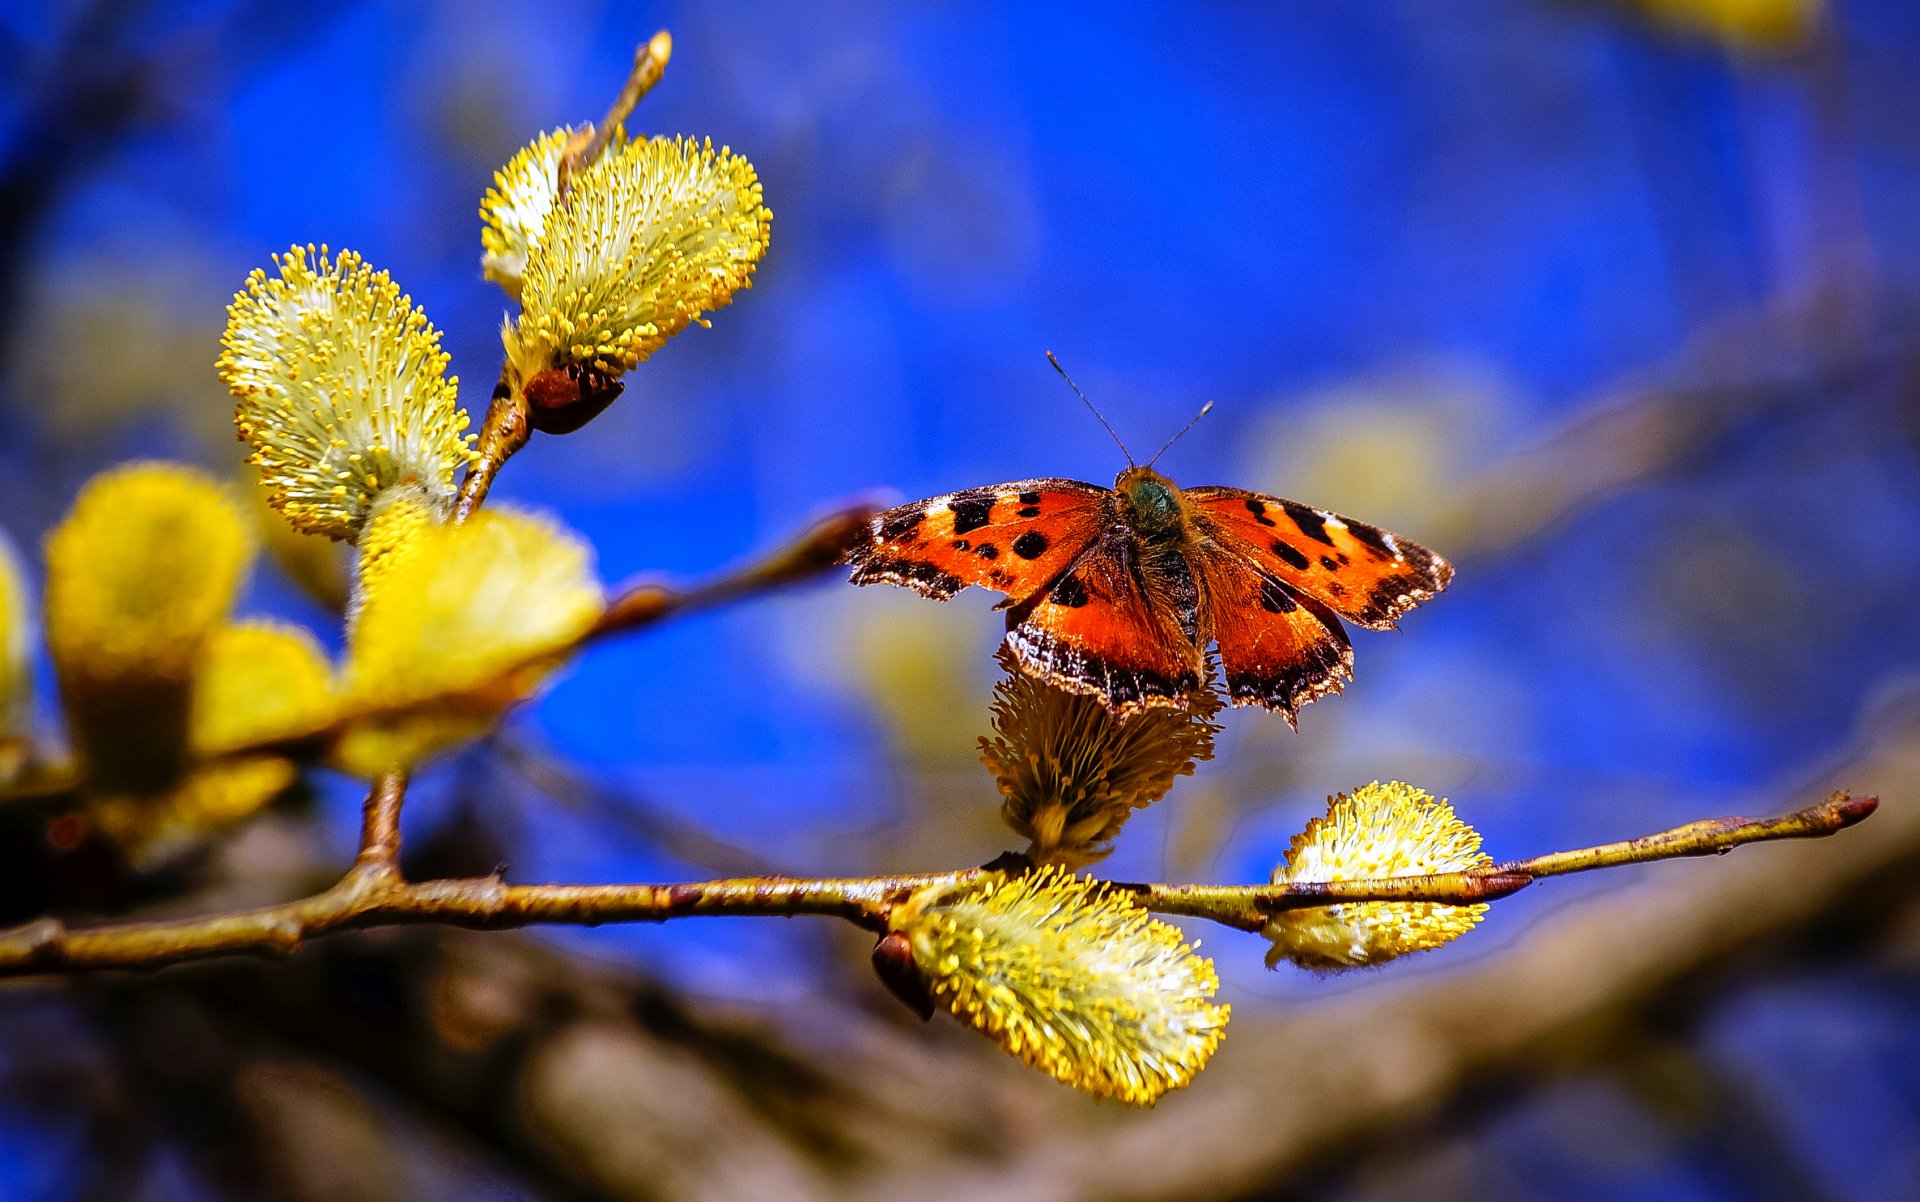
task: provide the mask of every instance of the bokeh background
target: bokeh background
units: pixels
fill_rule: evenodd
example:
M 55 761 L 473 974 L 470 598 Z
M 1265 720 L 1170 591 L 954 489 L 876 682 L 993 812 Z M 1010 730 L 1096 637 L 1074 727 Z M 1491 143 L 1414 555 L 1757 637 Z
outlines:
M 603 577 L 699 577 L 777 543 L 835 504 L 1053 474 L 1105 481 L 1124 463 L 1041 357 L 1052 348 L 1135 448 L 1155 447 L 1207 399 L 1218 406 L 1162 464 L 1178 481 L 1248 486 L 1354 513 L 1432 545 L 1457 563 L 1457 584 L 1390 635 L 1357 636 L 1358 681 L 1300 721 L 1232 714 L 1217 759 L 1134 822 L 1104 871 L 1127 878 L 1258 881 L 1329 792 L 1395 776 L 1451 797 L 1500 858 L 1637 834 L 1697 817 L 1797 807 L 1840 785 L 1886 797 L 1878 818 L 1839 839 L 1543 885 L 1498 906 L 1470 940 L 1383 971 L 1330 980 L 1263 970 L 1258 939 L 1206 928 L 1235 1024 L 1212 1069 L 1147 1115 L 1073 1096 L 944 1021 L 922 1028 L 872 982 L 861 938 L 826 924 L 734 921 L 509 936 L 415 931 L 331 939 L 280 965 L 230 964 L 0 991 L 0 1197 L 30 1199 L 1335 1199 L 1920 1198 L 1920 343 L 1920 10 L 1908 0 L 1398 0 L 1260 5 L 26 1 L 0 12 L 0 526 L 27 559 L 88 474 L 132 456 L 187 458 L 244 481 L 214 360 L 226 302 L 250 269 L 296 241 L 355 248 L 410 290 L 441 328 L 476 409 L 497 369 L 504 297 L 480 278 L 477 203 L 495 168 L 539 130 L 599 116 L 645 35 L 669 27 L 676 55 L 636 125 L 727 142 L 757 164 L 776 219 L 753 289 L 635 373 L 620 404 L 576 437 L 536 440 L 494 494 L 555 511 L 597 545 Z M 577 881 L 672 879 L 761 869 L 856 874 L 977 864 L 1011 845 L 973 744 L 984 729 L 998 621 L 981 593 L 944 605 L 825 582 L 597 648 L 494 740 L 427 773 L 408 808 L 410 869 Z M 338 871 L 353 846 L 354 786 L 322 774 L 272 812 L 159 875 L 135 879 L 8 823 L 2 917 L 202 908 L 291 896 Z M 321 594 L 340 566 L 308 548 L 258 572 L 246 606 L 337 635 Z

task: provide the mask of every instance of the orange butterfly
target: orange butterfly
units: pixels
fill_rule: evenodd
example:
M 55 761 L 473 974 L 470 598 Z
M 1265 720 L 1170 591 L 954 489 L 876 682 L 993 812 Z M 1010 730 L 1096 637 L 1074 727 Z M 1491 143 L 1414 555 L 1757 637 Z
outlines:
M 1228 487 L 1182 488 L 1130 457 L 1112 489 L 1069 479 L 1033 479 L 953 493 L 881 512 L 848 556 L 854 584 L 896 583 L 943 601 L 970 584 L 1002 592 L 1008 615 L 1007 647 L 1026 670 L 1063 688 L 1096 696 L 1123 714 L 1150 706 L 1181 707 L 1208 675 L 1206 648 L 1216 645 L 1229 696 L 1237 704 L 1260 704 L 1294 721 L 1300 705 L 1341 688 L 1351 676 L 1352 653 L 1340 617 L 1372 629 L 1391 629 L 1398 617 L 1446 587 L 1452 566 L 1426 548 L 1373 526 L 1295 502 Z

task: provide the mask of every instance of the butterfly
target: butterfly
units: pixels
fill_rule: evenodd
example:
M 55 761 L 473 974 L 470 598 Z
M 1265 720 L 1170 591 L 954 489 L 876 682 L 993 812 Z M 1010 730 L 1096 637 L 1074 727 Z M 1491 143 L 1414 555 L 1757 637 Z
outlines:
M 1030 479 L 947 494 L 881 512 L 847 554 L 854 584 L 894 583 L 944 601 L 971 584 L 1003 593 L 1007 619 L 1006 647 L 1024 671 L 1071 691 L 1095 696 L 1122 714 L 1154 706 L 1179 707 L 1210 678 L 1209 647 L 1215 648 L 1229 698 L 1236 704 L 1264 706 L 1295 722 L 1300 705 L 1343 688 L 1352 673 L 1352 651 L 1341 620 L 1372 629 L 1392 629 L 1401 615 L 1444 589 L 1453 575 L 1448 562 L 1425 547 L 1371 525 L 1292 501 L 1230 487 L 1183 487 L 1130 457 L 1111 489 L 1067 478 Z

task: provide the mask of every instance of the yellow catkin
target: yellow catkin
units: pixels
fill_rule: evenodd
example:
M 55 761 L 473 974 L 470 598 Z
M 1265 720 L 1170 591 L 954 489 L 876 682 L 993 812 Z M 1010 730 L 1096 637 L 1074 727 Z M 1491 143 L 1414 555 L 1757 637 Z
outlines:
M 378 495 L 396 484 L 418 485 L 444 505 L 452 500 L 455 473 L 472 460 L 467 415 L 456 403 L 457 379 L 449 376 L 439 333 L 384 271 L 373 271 L 355 252 L 296 246 L 275 258 L 276 275 L 255 269 L 231 305 L 218 369 L 237 401 L 235 421 L 271 501 L 298 529 L 350 541 L 356 537 Z
M 334 709 L 333 670 L 317 641 L 305 630 L 271 621 L 253 620 L 222 628 L 209 641 L 195 682 L 191 739 L 196 754 L 205 758 L 269 740 L 303 734 L 325 724 Z
M 1327 815 L 1313 819 L 1292 844 L 1285 862 L 1272 873 L 1275 884 L 1353 880 L 1458 872 L 1489 865 L 1476 830 L 1459 820 L 1447 802 L 1401 782 L 1377 783 L 1330 799 Z M 1282 911 L 1264 929 L 1273 944 L 1266 959 L 1270 968 L 1287 959 L 1303 967 L 1328 970 L 1372 966 L 1411 952 L 1439 947 L 1475 927 L 1488 906 L 1413 902 L 1368 902 Z
M 629 142 L 617 134 L 603 156 L 571 178 L 568 199 L 547 214 L 543 236 L 528 255 L 521 294 L 523 314 L 506 332 L 507 352 L 523 379 L 554 367 L 579 366 L 618 376 L 646 358 L 686 325 L 727 304 L 736 290 L 745 288 L 768 243 L 771 215 L 762 202 L 762 188 L 748 160 L 692 139 L 658 138 Z
M 530 251 L 541 242 L 557 195 L 557 171 L 560 157 L 574 131 L 566 127 L 544 134 L 518 152 L 494 175 L 494 183 L 482 199 L 483 274 L 518 299 Z
M 412 763 L 485 730 L 505 707 L 529 695 L 602 613 L 605 598 L 593 572 L 591 552 L 584 540 L 545 518 L 502 507 L 484 510 L 462 525 L 418 524 L 402 509 L 390 519 L 412 531 L 400 540 L 384 529 L 374 535 L 389 547 L 376 571 L 364 577 L 344 670 L 343 703 L 346 716 L 363 715 L 337 752 L 341 766 L 364 775 Z
M 1197 762 L 1212 758 L 1218 700 L 1211 692 L 1196 694 L 1186 710 L 1154 709 L 1128 716 L 1111 713 L 1097 698 L 1071 693 L 1015 670 L 1003 653 L 1010 674 L 995 689 L 992 716 L 995 737 L 979 739 L 982 762 L 996 779 L 1007 824 L 1033 844 L 1028 853 L 1036 862 L 1077 867 L 1104 858 L 1132 812 L 1164 797 L 1178 776 L 1192 773 Z
M 941 889 L 913 899 L 896 914 L 895 928 L 907 937 L 915 963 L 939 1005 L 1030 1065 L 1086 1093 L 1144 1106 L 1189 1082 L 1205 1065 L 1223 1037 L 1229 1008 L 1210 1002 L 1219 984 L 1211 961 L 1197 954 L 1178 929 L 1149 917 L 1127 894 L 1049 867 L 1020 877 L 992 876 L 957 889 Z
M 46 542 L 45 632 L 76 750 L 94 785 L 137 792 L 170 786 L 180 775 L 187 747 L 187 697 L 206 643 L 224 625 L 251 557 L 251 531 L 242 509 L 217 483 L 177 464 L 141 463 L 110 471 L 89 482 Z

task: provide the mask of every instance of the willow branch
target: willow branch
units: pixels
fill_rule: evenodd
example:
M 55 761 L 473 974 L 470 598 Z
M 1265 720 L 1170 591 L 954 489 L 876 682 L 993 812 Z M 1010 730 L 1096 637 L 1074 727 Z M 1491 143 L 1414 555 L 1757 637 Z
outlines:
M 839 918 L 876 932 L 888 931 L 893 908 L 923 889 L 959 887 L 1002 869 L 999 865 L 941 873 L 858 878 L 751 877 L 671 884 L 509 885 L 500 876 L 410 883 L 397 872 L 398 816 L 405 778 L 395 773 L 377 782 L 367 802 L 361 854 L 340 882 L 320 894 L 278 906 L 186 920 L 119 924 L 75 931 L 49 917 L 0 934 L 0 977 L 107 969 L 153 968 L 217 955 L 289 955 L 310 939 L 343 930 L 433 922 L 477 929 L 506 929 L 538 924 L 589 926 L 703 916 L 819 916 Z M 1501 864 L 1473 872 L 1370 880 L 1239 887 L 1121 884 L 1149 910 L 1257 930 L 1278 910 L 1373 901 L 1414 901 L 1467 905 L 1510 895 L 1535 877 L 1722 851 L 1744 843 L 1829 835 L 1871 815 L 1878 801 L 1841 793 L 1782 818 L 1703 821 L 1637 840 L 1513 862 L 1534 871 Z
M 640 628 L 683 613 L 723 604 L 809 579 L 834 567 L 861 536 L 878 508 L 870 502 L 855 502 L 817 521 L 797 538 L 768 555 L 702 584 L 680 589 L 658 581 L 643 581 L 627 586 L 618 593 L 582 641 Z
M 1674 858 L 1722 854 L 1740 845 L 1783 839 L 1826 837 L 1863 820 L 1876 810 L 1879 799 L 1836 792 L 1817 804 L 1787 814 L 1768 818 L 1729 817 L 1695 822 L 1632 840 L 1510 861 L 1467 872 L 1419 877 L 1264 886 L 1126 885 L 1148 909 L 1163 913 L 1203 918 L 1247 930 L 1260 930 L 1274 913 L 1286 910 L 1363 901 L 1412 901 L 1449 904 L 1480 904 L 1513 894 L 1539 878 Z

